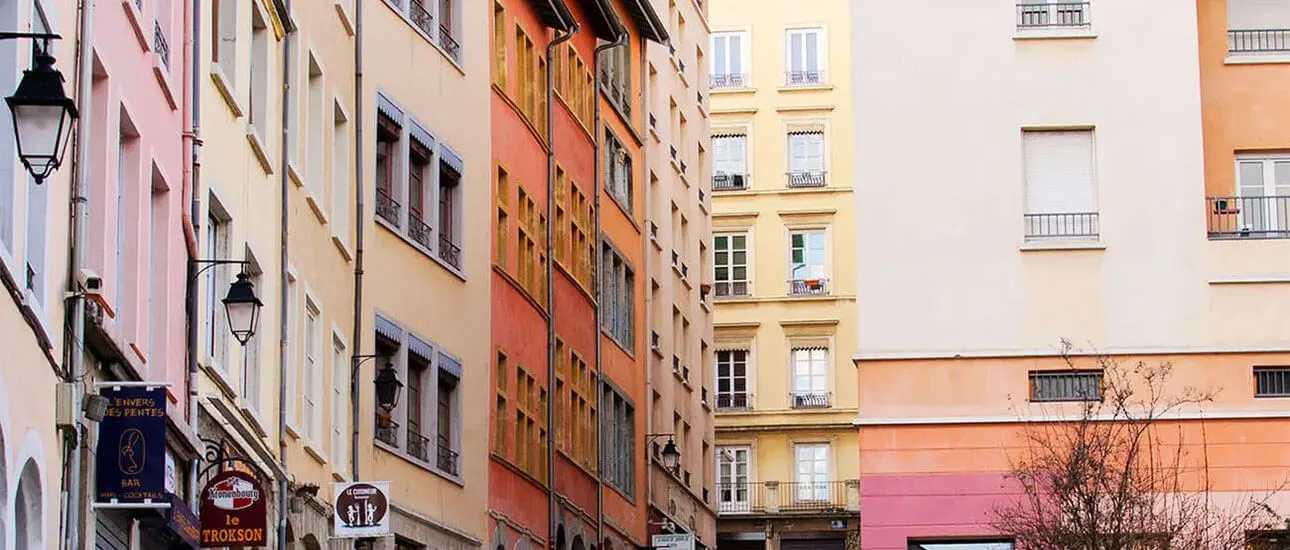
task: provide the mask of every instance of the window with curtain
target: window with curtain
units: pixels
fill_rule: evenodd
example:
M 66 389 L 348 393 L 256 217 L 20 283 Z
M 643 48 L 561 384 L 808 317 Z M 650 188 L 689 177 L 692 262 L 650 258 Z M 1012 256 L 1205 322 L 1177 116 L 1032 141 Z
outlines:
M 712 166 L 714 182 L 713 189 L 731 188 L 736 189 L 745 187 L 745 179 L 747 172 L 747 136 L 742 134 L 719 134 L 712 136 L 713 162 Z
M 794 449 L 797 488 L 793 496 L 797 502 L 824 501 L 828 500 L 829 494 L 829 444 L 812 443 L 810 444 L 795 444 Z
M 786 32 L 786 43 L 787 47 L 786 58 L 786 84 L 792 86 L 818 85 L 825 82 L 822 34 L 822 29 L 812 28 L 808 29 L 791 29 Z
M 745 32 L 720 32 L 711 34 L 712 51 L 711 76 L 711 89 L 736 88 L 742 88 L 748 85 L 743 49 L 747 39 Z
M 825 166 L 824 155 L 824 133 L 822 128 L 810 128 L 790 131 L 788 135 L 789 164 L 788 187 L 816 187 L 823 186 L 825 182 L 824 175 Z

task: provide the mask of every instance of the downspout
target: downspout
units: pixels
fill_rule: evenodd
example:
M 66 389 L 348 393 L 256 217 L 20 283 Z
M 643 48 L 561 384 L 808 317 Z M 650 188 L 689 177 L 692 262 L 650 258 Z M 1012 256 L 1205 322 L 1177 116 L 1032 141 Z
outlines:
M 361 361 L 363 314 L 364 221 L 364 150 L 363 125 L 365 113 L 363 105 L 363 17 L 362 0 L 355 0 L 354 8 L 355 28 L 354 60 L 355 64 L 355 146 L 355 222 L 356 230 L 354 265 L 354 301 L 352 334 L 350 395 L 351 409 L 351 481 L 358 481 L 360 477 L 359 446 L 360 406 L 359 366 Z
M 581 28 L 575 20 L 568 32 L 557 31 L 557 35 L 546 47 L 546 58 L 548 62 L 545 85 L 547 158 L 546 205 L 548 222 L 545 235 L 547 258 L 545 269 L 547 305 L 547 385 L 549 394 L 556 388 L 555 318 L 554 273 L 554 259 L 551 253 L 554 248 L 554 181 L 555 177 L 554 86 L 554 71 L 550 69 L 550 61 L 556 47 L 572 38 Z M 555 548 L 558 527 L 555 479 L 556 446 L 555 437 L 555 407 L 556 399 L 553 394 L 548 401 L 546 413 L 548 430 L 546 442 L 549 530 L 548 547 Z
M 188 244 L 189 260 L 186 271 L 186 289 L 187 355 L 188 375 L 187 379 L 188 403 L 187 418 L 193 433 L 198 433 L 198 343 L 197 314 L 198 286 L 196 278 L 196 264 L 192 261 L 199 258 L 196 220 L 200 219 L 200 201 L 197 197 L 200 173 L 200 87 L 199 72 L 195 68 L 201 57 L 200 40 L 193 39 L 200 30 L 200 10 L 192 3 L 185 3 L 185 39 L 188 43 L 191 56 L 186 66 L 191 78 L 185 85 L 189 88 L 185 96 L 189 103 L 186 115 L 183 150 L 190 155 L 184 165 L 183 182 L 183 200 L 190 205 L 191 211 L 181 208 L 184 233 Z M 189 469 L 188 493 L 190 507 L 196 508 L 199 460 L 192 460 Z
M 601 416 L 605 414 L 602 401 L 604 379 L 602 362 L 603 334 L 602 336 L 603 312 L 601 305 L 600 286 L 601 271 L 603 264 L 602 252 L 604 240 L 601 229 L 601 215 L 600 200 L 604 174 L 609 167 L 603 164 L 603 159 L 601 155 L 603 132 L 600 127 L 602 79 L 599 74 L 600 54 L 610 49 L 627 45 L 629 37 L 627 32 L 621 30 L 614 42 L 599 45 L 594 49 L 593 57 L 595 81 L 593 127 L 595 157 L 592 164 L 599 170 L 594 170 L 593 201 L 595 243 L 595 250 L 592 270 L 597 292 L 594 300 L 595 344 L 595 361 L 597 377 L 597 386 L 595 390 L 596 409 Z M 597 535 L 596 546 L 603 546 L 605 537 L 604 530 L 604 483 L 600 468 L 597 468 Z M 601 427 L 604 423 L 598 421 L 595 426 L 597 437 L 598 461 L 603 454 L 604 442 Z
M 646 544 L 652 543 L 650 530 L 652 501 L 652 477 L 654 473 L 654 461 L 650 446 L 651 442 L 647 436 L 643 446 L 646 458 L 644 467 L 645 477 L 644 493 L 646 524 Z M 646 233 L 641 243 L 643 273 L 652 273 L 649 227 L 650 222 L 656 224 L 654 220 L 653 197 L 649 195 L 648 180 L 643 191 L 645 208 Z M 653 366 L 647 364 L 645 369 L 647 402 L 646 433 L 659 433 L 654 421 L 655 409 L 652 391 L 654 387 Z M 646 129 L 648 133 L 648 118 L 652 113 L 652 99 L 649 94 L 650 89 L 644 62 L 639 75 L 642 89 L 642 102 L 646 116 Z M 647 289 L 644 294 L 646 320 L 645 325 L 652 334 L 655 317 L 653 312 L 654 304 L 653 293 Z M 648 144 L 642 148 L 642 166 L 649 170 Z M 642 41 L 642 60 L 647 59 L 649 46 L 647 42 Z M 652 335 L 647 337 L 646 346 L 652 346 Z
M 288 262 L 289 258 L 288 226 L 289 222 L 289 189 L 291 185 L 288 172 L 290 119 L 291 100 L 290 72 L 292 68 L 291 59 L 294 25 L 286 24 L 284 32 L 282 55 L 282 102 L 280 178 L 280 294 L 280 319 L 279 362 L 278 459 L 282 473 L 278 481 L 278 518 L 277 539 L 279 547 L 285 547 L 289 512 L 288 490 L 289 486 L 287 463 L 287 431 L 286 419 L 288 396 L 286 380 L 289 361 L 288 348 L 290 337 L 288 323 L 290 313 L 285 306 L 288 302 L 285 297 L 289 284 Z M 290 13 L 291 0 L 286 0 L 284 12 Z
M 64 337 L 64 362 L 71 367 L 68 381 L 72 386 L 72 433 L 66 434 L 70 461 L 66 487 L 66 520 L 64 541 L 68 550 L 80 549 L 83 447 L 81 440 L 83 421 L 82 407 L 85 373 L 84 355 L 80 345 L 85 340 L 85 297 L 79 283 L 79 274 L 85 266 L 86 244 L 88 233 L 87 185 L 90 178 L 90 140 L 89 121 L 93 119 L 92 106 L 93 49 L 91 40 L 93 28 L 94 2 L 82 1 L 77 37 L 78 45 L 77 102 L 80 115 L 76 129 L 76 148 L 75 163 L 70 192 L 71 200 L 68 293 L 65 299 L 70 302 L 68 309 L 72 330 L 69 338 Z

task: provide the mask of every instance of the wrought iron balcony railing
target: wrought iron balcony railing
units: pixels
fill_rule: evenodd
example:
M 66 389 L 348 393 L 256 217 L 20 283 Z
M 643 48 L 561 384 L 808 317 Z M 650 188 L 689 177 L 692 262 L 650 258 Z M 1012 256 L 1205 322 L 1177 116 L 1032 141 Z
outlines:
M 829 291 L 828 278 L 804 278 L 802 279 L 790 279 L 788 282 L 788 294 L 791 296 L 797 296 L 828 295 Z
M 710 89 L 716 90 L 723 89 L 737 89 L 746 88 L 748 80 L 747 74 L 731 73 L 725 74 L 716 74 L 710 75 Z
M 1242 239 L 1290 238 L 1290 196 L 1245 196 L 1207 197 L 1208 235 L 1211 240 Z
M 789 87 L 802 86 L 817 86 L 827 83 L 825 71 L 817 69 L 807 69 L 805 70 L 798 70 L 786 71 L 785 76 L 785 85 Z
M 422 435 L 416 430 L 409 427 L 406 434 L 407 438 L 407 453 L 413 457 L 424 462 L 429 463 L 429 438 Z
M 749 295 L 749 285 L 748 281 L 720 281 L 715 283 L 715 297 L 719 298 L 734 297 L 743 297 Z
M 415 26 L 428 36 L 433 34 L 434 26 L 434 20 L 432 15 L 425 6 L 423 0 L 411 0 L 409 11 L 409 18 Z
M 846 489 L 847 481 L 823 481 L 821 482 L 786 482 L 780 484 L 780 510 L 784 512 L 827 511 L 840 512 L 845 510 L 847 502 Z
M 720 483 L 716 484 L 716 510 L 719 515 L 758 514 L 854 514 L 859 512 L 859 480 L 840 480 L 838 481 L 780 482 L 775 481 Z
M 388 418 L 377 416 L 375 424 L 375 439 L 392 446 L 398 447 L 398 436 L 399 424 Z
M 439 470 L 449 473 L 451 475 L 459 475 L 459 453 L 453 450 L 448 442 L 442 438 L 438 438 L 437 453 L 437 460 L 436 464 Z
M 400 227 L 400 219 L 401 205 L 390 196 L 388 192 L 378 187 L 376 191 L 376 198 L 375 213 L 377 217 L 381 218 L 397 227 Z
M 432 235 L 433 230 L 418 217 L 414 212 L 409 217 L 408 237 L 426 249 L 427 251 L 431 249 L 433 242 Z
M 823 391 L 794 391 L 790 393 L 790 404 L 793 409 L 825 409 L 831 407 L 831 392 Z
M 460 248 L 453 240 L 450 236 L 441 232 L 439 242 L 438 255 L 440 259 L 457 269 L 461 268 Z
M 1097 212 L 1080 212 L 1078 213 L 1037 213 L 1024 215 L 1026 240 L 1037 240 L 1070 238 L 1081 239 L 1095 239 L 1099 237 L 1099 216 Z
M 1016 4 L 1016 23 L 1019 30 L 1071 28 L 1086 28 L 1090 25 L 1089 10 L 1089 2 L 1044 3 L 1039 0 L 1030 0 Z
M 457 39 L 448 27 L 441 25 L 439 35 L 439 42 L 441 47 L 455 60 L 460 61 L 460 45 Z
M 1251 54 L 1290 53 L 1290 29 L 1233 29 L 1228 31 L 1229 53 L 1236 54 Z
M 747 183 L 748 177 L 744 174 L 735 174 L 717 173 L 713 175 L 712 184 L 713 191 L 725 191 L 742 190 L 747 188 Z
M 716 406 L 718 410 L 747 410 L 752 408 L 751 402 L 752 398 L 751 394 L 738 392 L 728 393 L 723 393 L 719 392 L 716 397 Z
M 154 22 L 154 40 L 153 42 L 154 50 L 160 57 L 167 70 L 170 70 L 170 49 L 165 35 L 162 28 L 158 22 Z
M 827 172 L 823 170 L 795 170 L 786 173 L 787 179 L 787 187 L 792 188 L 815 188 L 825 186 L 826 182 Z

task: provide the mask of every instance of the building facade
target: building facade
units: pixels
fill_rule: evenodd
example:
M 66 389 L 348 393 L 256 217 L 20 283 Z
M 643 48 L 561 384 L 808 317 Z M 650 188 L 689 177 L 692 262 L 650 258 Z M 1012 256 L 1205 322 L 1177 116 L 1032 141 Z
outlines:
M 857 412 L 856 374 L 848 358 L 856 344 L 856 267 L 854 187 L 865 181 L 852 172 L 852 34 L 851 1 L 813 2 L 810 11 L 783 1 L 734 2 L 721 0 L 710 6 L 713 24 L 710 55 L 713 214 L 712 265 L 715 310 L 713 353 L 715 383 L 718 545 L 723 548 L 854 548 L 858 535 L 859 505 L 856 432 L 851 424 Z
M 994 3 L 987 8 L 943 5 L 932 11 L 910 4 L 858 3 L 850 15 L 852 63 L 868 76 L 853 92 L 857 137 L 855 143 L 859 314 L 857 355 L 863 548 L 989 548 L 998 537 L 991 510 L 1021 490 L 1006 478 L 1021 446 L 1024 419 L 1077 417 L 1077 403 L 1096 394 L 1065 391 L 1055 382 L 1069 375 L 1101 382 L 1100 357 L 1122 363 L 1172 364 L 1172 386 L 1218 389 L 1214 402 L 1180 412 L 1176 428 L 1195 448 L 1189 460 L 1205 460 L 1215 503 L 1277 490 L 1287 441 L 1280 392 L 1268 385 L 1290 358 L 1276 318 L 1287 306 L 1284 218 L 1279 213 L 1287 164 L 1279 156 L 1290 138 L 1278 117 L 1283 117 L 1284 66 L 1286 29 L 1290 12 L 1272 3 L 1229 1 L 1115 3 L 1096 1 L 1070 4 Z M 886 22 L 916 19 L 922 30 L 912 34 Z M 1260 451 L 1229 452 L 1230 445 L 1258 440 Z M 1277 493 L 1271 504 L 1284 515 L 1285 497 Z
M 644 248 L 648 288 L 646 299 L 648 342 L 649 423 L 647 475 L 650 533 L 687 533 L 695 535 L 697 547 L 715 547 L 715 435 L 713 429 L 714 380 L 712 353 L 711 249 L 711 144 L 708 138 L 709 112 L 707 72 L 710 56 L 708 9 L 702 2 L 654 0 L 654 8 L 665 20 L 670 40 L 665 44 L 652 44 L 646 49 L 646 86 L 647 132 L 644 157 L 648 176 L 644 202 L 648 245 Z M 670 440 L 681 454 L 674 472 L 660 462 L 662 450 Z

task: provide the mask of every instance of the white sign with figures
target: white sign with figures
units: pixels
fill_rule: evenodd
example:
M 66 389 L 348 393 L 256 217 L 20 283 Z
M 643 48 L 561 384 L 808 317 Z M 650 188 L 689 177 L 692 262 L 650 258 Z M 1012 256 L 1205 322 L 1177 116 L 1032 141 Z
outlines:
M 377 537 L 390 534 L 389 492 L 390 482 L 354 482 L 334 483 L 334 537 L 341 538 Z
M 691 534 L 658 534 L 652 536 L 651 545 L 654 550 L 695 550 L 695 537 Z

